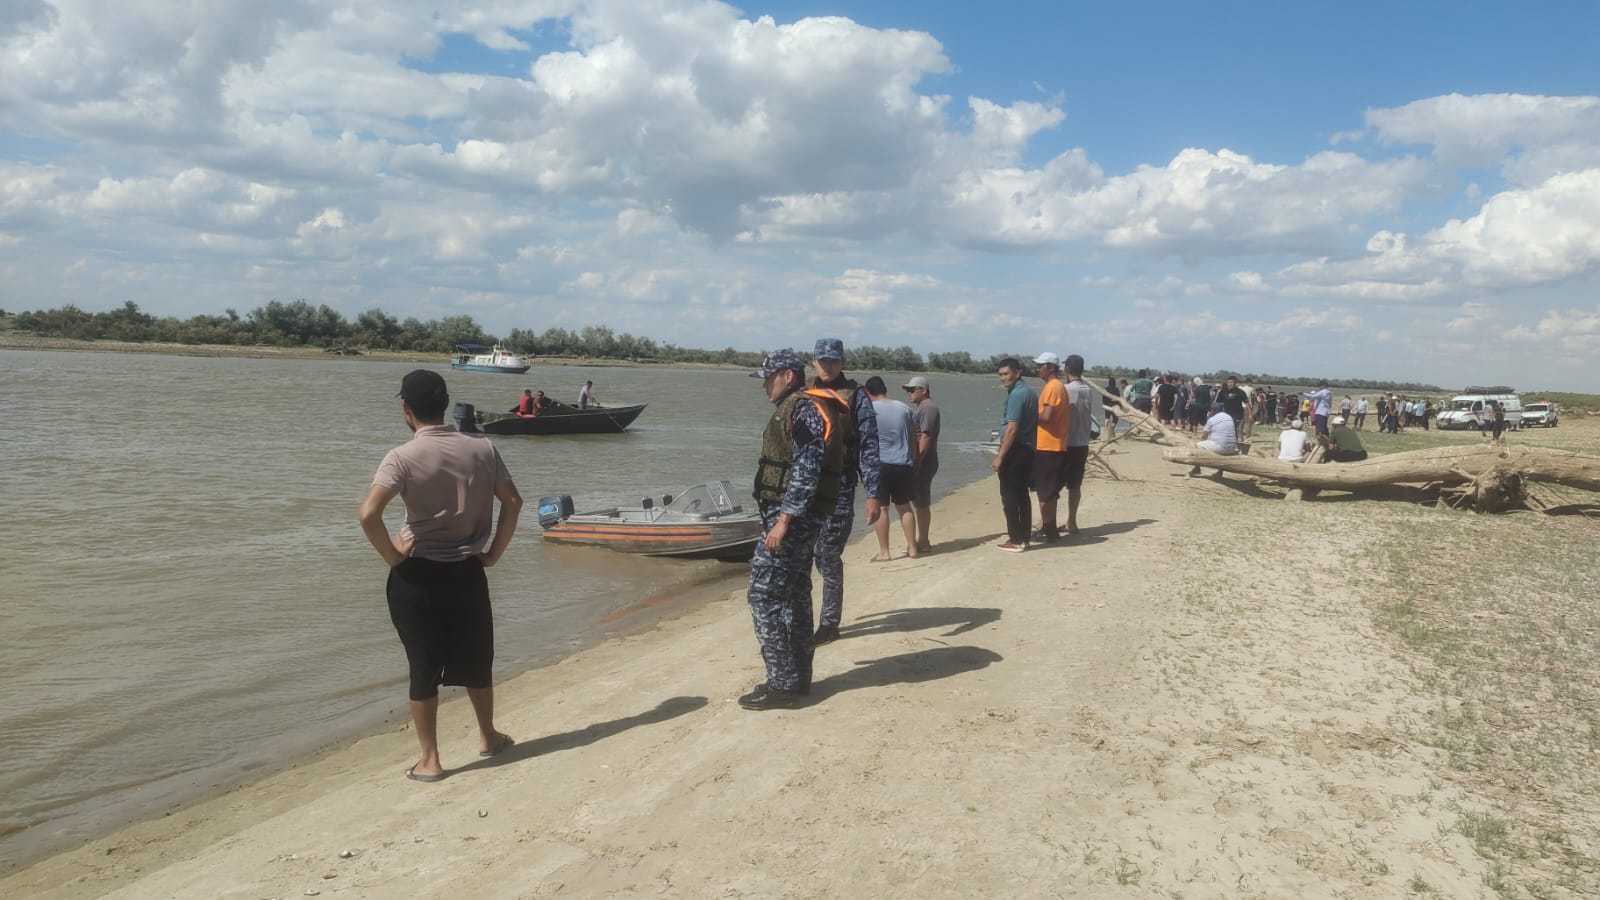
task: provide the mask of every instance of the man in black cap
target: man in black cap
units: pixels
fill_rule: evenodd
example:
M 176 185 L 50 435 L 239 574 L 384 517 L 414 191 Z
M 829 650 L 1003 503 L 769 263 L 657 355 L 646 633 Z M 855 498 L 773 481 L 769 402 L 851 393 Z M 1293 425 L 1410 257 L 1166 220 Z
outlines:
M 762 516 L 764 533 L 754 552 L 747 597 L 765 666 L 767 680 L 737 700 L 742 708 L 757 710 L 795 707 L 810 690 L 814 649 L 810 573 L 818 536 L 840 493 L 844 456 L 844 432 L 851 410 L 829 392 L 805 390 L 804 360 L 787 348 L 770 354 L 753 377 L 761 377 L 766 395 L 776 408 L 765 428 L 753 493 Z
M 415 436 L 385 456 L 359 509 L 360 526 L 376 551 L 390 567 L 386 591 L 392 620 L 408 658 L 410 711 L 423 756 L 405 774 L 414 781 L 435 782 L 445 778 L 437 742 L 438 687 L 442 684 L 465 686 L 479 724 L 479 756 L 493 756 L 514 742 L 493 726 L 493 621 L 485 569 L 499 561 L 515 533 L 522 500 L 495 446 L 483 436 L 462 434 L 443 422 L 450 400 L 443 377 L 420 368 L 404 376 L 400 392 L 402 417 Z M 398 495 L 405 506 L 405 525 L 391 538 L 383 519 L 384 509 Z M 491 517 L 496 499 L 501 508 L 491 536 Z
M 821 645 L 837 639 L 841 622 L 844 585 L 843 549 L 853 527 L 856 484 L 861 483 L 867 495 L 866 508 L 868 524 L 874 524 L 880 514 L 879 493 L 880 461 L 875 409 L 865 390 L 844 376 L 844 345 L 840 339 L 824 338 L 814 344 L 813 365 L 819 375 L 810 384 L 811 389 L 831 392 L 854 411 L 854 423 L 846 432 L 844 469 L 836 506 L 820 533 L 816 550 L 816 567 L 823 579 L 822 606 L 814 642 Z

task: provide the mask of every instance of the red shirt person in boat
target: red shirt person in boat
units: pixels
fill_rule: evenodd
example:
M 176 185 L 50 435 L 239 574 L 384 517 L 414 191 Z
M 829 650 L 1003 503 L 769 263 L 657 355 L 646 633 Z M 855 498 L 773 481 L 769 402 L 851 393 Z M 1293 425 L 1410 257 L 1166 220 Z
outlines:
M 513 411 L 518 417 L 527 418 L 536 418 L 546 406 L 546 402 L 543 391 L 539 391 L 536 397 L 531 390 L 525 389 L 524 394 L 517 406 Z

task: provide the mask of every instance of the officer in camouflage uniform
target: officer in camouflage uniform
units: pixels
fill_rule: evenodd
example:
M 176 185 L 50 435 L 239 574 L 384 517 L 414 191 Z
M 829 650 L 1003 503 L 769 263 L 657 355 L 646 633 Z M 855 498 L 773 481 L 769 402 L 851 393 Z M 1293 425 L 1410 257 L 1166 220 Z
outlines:
M 811 690 L 813 646 L 810 569 L 818 535 L 839 494 L 844 458 L 843 425 L 849 421 L 848 411 L 830 393 L 805 391 L 804 361 L 794 351 L 785 349 L 770 354 L 754 377 L 761 377 L 768 397 L 776 407 L 765 428 L 754 493 L 763 521 L 763 534 L 752 559 L 748 600 L 768 679 L 737 701 L 746 709 L 792 708 Z
M 846 458 L 837 502 L 816 543 L 816 567 L 823 579 L 823 597 L 820 618 L 814 641 L 818 646 L 838 639 L 844 590 L 842 550 L 852 531 L 855 508 L 855 490 L 858 480 L 867 494 L 866 507 L 868 524 L 874 524 L 880 512 L 878 496 L 879 480 L 879 449 L 875 410 L 865 390 L 843 376 L 844 345 L 840 339 L 819 339 L 814 346 L 813 364 L 819 375 L 811 383 L 812 392 L 827 390 L 855 413 L 846 438 Z

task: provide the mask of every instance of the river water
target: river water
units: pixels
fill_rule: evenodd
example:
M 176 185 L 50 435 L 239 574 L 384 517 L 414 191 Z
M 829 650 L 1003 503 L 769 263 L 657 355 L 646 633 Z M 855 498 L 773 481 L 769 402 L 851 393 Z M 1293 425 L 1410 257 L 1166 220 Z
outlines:
M 0 869 L 7 869 L 245 779 L 405 716 L 405 660 L 386 613 L 383 566 L 356 525 L 356 509 L 384 452 L 409 437 L 394 396 L 401 376 L 417 364 L 350 359 L 262 359 L 0 350 L 0 597 L 5 670 L 0 693 Z M 641 622 L 640 599 L 702 594 L 712 586 L 734 588 L 747 570 L 736 564 L 635 558 L 604 550 L 543 545 L 533 504 L 541 494 L 571 493 L 578 510 L 633 502 L 718 477 L 748 485 L 769 406 L 757 381 L 738 371 L 661 368 L 538 367 L 523 377 L 453 371 L 440 363 L 454 397 L 493 410 L 509 408 L 525 386 L 571 401 L 586 378 L 605 405 L 650 404 L 626 435 L 494 438 L 528 503 L 513 547 L 490 575 L 496 618 L 496 680 L 551 662 Z M 989 474 L 978 446 L 998 418 L 1002 394 L 993 379 L 951 376 L 932 379 L 944 418 L 938 495 Z M 400 502 L 389 507 L 391 530 L 399 526 Z

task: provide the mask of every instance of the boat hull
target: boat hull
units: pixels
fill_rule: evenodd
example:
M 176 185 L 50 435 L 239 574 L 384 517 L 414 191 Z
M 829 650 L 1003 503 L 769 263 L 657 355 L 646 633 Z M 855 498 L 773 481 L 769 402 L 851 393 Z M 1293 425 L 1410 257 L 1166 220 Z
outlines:
M 543 540 L 560 544 L 599 546 L 631 554 L 694 559 L 749 560 L 761 535 L 761 523 L 758 518 L 692 523 L 632 523 L 601 514 L 578 514 L 543 529 Z
M 546 410 L 537 417 L 527 418 L 509 414 L 484 413 L 482 422 L 477 424 L 478 429 L 489 435 L 545 435 L 622 433 L 638 417 L 646 406 L 642 404 L 637 406 L 581 409 L 573 407 L 558 407 Z
M 532 367 L 528 365 L 517 366 L 507 365 L 486 365 L 467 363 L 452 363 L 452 369 L 479 372 L 505 374 L 524 374 Z

